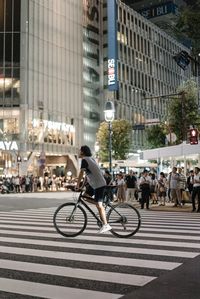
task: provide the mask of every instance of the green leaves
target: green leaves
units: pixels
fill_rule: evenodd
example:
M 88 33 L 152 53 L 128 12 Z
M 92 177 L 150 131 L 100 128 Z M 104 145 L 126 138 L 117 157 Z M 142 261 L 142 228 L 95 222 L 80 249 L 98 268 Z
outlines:
M 112 125 L 112 130 L 111 134 L 112 142 L 112 155 L 114 159 L 125 159 L 126 155 L 129 151 L 131 143 L 131 133 L 132 129 L 130 124 L 128 121 L 121 119 L 117 120 L 114 120 L 111 125 Z M 100 160 L 103 162 L 108 161 L 109 153 L 109 124 L 105 122 L 102 122 L 97 133 L 97 140 L 100 146 L 99 157 L 100 155 Z
M 168 120 L 171 126 L 172 130 L 176 135 L 178 139 L 179 143 L 180 142 L 186 139 L 187 131 L 187 130 L 191 124 L 192 125 L 199 127 L 200 122 L 200 118 L 198 110 L 197 97 L 197 87 L 195 82 L 191 80 L 187 80 L 180 88 L 179 86 L 178 92 L 183 93 L 180 96 L 172 99 L 171 100 L 169 104 Z
M 165 146 L 166 133 L 168 133 L 167 131 L 165 134 L 165 128 L 162 127 L 162 125 L 155 125 L 148 128 L 147 127 L 146 133 L 148 145 L 149 148 L 156 148 Z

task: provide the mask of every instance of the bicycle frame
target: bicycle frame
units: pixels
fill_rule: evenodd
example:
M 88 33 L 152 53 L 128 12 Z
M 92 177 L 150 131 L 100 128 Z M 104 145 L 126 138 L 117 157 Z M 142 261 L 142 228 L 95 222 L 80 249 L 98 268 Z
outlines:
M 91 197 L 87 196 L 83 194 L 83 191 L 81 191 L 81 193 L 79 195 L 78 199 L 76 203 L 76 205 L 70 217 L 73 217 L 73 215 L 76 210 L 77 206 L 81 203 L 91 214 L 97 221 L 98 222 L 102 224 L 102 221 L 94 212 L 88 205 L 84 200 L 84 198 L 87 199 L 92 200 Z M 111 210 L 112 208 L 120 217 L 124 217 L 114 208 L 116 207 L 112 206 L 108 201 L 106 204 L 105 210 L 108 206 Z M 114 223 L 119 222 L 121 221 L 113 221 L 111 222 L 108 223 Z M 94 203 L 95 205 L 95 200 Z
M 83 196 L 83 191 L 81 191 L 81 193 L 79 195 L 78 199 L 76 203 L 76 205 L 73 211 L 72 212 L 71 217 L 72 217 L 78 205 L 81 203 L 91 214 L 98 222 L 102 223 L 102 221 L 94 212 L 87 204 L 83 199 L 85 198 L 86 199 L 92 200 L 91 197 L 84 195 Z M 94 203 L 95 205 L 95 200 Z

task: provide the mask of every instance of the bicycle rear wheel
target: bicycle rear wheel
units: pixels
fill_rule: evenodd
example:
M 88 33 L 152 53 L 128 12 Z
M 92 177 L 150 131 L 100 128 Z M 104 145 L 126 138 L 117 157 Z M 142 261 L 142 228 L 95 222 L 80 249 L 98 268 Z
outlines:
M 87 215 L 85 211 L 80 205 L 75 206 L 77 205 L 74 203 L 65 203 L 58 207 L 54 214 L 53 220 L 54 226 L 57 231 L 57 232 L 66 237 L 73 237 L 77 236 L 82 233 L 85 229 L 87 224 Z
M 107 217 L 108 221 L 112 228 L 111 233 L 116 236 L 122 238 L 126 238 L 130 237 L 136 233 L 139 229 L 141 224 L 141 219 L 140 214 L 136 208 L 129 204 L 125 203 L 120 203 L 122 204 L 112 205 L 108 213 Z

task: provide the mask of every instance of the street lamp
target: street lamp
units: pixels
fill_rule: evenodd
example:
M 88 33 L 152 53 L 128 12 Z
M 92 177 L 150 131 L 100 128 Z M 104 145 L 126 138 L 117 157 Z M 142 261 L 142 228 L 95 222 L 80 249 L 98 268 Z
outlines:
M 112 172 L 112 122 L 114 119 L 114 115 L 115 111 L 114 107 L 114 103 L 110 101 L 107 101 L 105 105 L 104 116 L 105 114 L 105 121 L 108 122 L 109 136 L 109 170 L 111 174 Z

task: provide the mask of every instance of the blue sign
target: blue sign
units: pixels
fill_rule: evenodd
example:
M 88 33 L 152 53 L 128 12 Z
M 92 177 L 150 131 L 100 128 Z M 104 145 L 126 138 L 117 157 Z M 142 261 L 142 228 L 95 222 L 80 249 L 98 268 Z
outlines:
M 150 8 L 145 8 L 139 11 L 140 14 L 144 17 L 148 19 L 152 18 L 157 17 L 171 13 L 175 14 L 176 15 L 178 14 L 178 10 L 177 5 L 170 1 L 171 2 L 167 2 L 160 5 L 154 6 L 148 7 Z
M 107 12 L 108 22 L 107 20 L 108 28 L 108 88 L 111 92 L 112 91 L 118 90 L 117 69 L 117 57 L 118 59 L 117 50 L 117 13 L 116 0 L 110 0 L 108 1 L 107 2 Z

